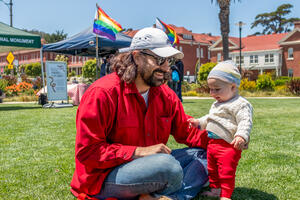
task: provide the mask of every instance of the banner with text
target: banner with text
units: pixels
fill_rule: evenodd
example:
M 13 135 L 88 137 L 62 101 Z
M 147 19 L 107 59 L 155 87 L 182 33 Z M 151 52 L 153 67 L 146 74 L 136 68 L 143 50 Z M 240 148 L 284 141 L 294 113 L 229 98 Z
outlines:
M 46 61 L 46 65 L 45 63 L 46 69 L 47 89 L 47 93 L 48 99 L 49 101 L 64 100 L 68 100 L 67 91 L 67 64 L 66 62 L 54 61 Z

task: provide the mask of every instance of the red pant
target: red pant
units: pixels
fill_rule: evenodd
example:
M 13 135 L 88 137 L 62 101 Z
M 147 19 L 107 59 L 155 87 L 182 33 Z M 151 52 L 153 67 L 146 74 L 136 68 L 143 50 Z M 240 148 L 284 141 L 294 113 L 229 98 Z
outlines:
M 241 151 L 234 148 L 232 145 L 221 139 L 210 139 L 208 144 L 207 151 L 208 168 L 210 187 L 213 188 L 221 188 L 221 193 L 220 197 L 224 197 L 231 198 L 235 185 L 235 174 L 239 159 L 241 158 Z

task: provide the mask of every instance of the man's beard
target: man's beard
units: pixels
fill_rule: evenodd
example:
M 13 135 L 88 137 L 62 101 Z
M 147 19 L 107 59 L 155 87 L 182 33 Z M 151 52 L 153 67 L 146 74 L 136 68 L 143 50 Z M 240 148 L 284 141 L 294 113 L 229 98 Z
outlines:
M 141 76 L 145 83 L 151 87 L 154 87 L 159 86 L 167 82 L 170 78 L 170 74 L 169 72 L 165 72 L 159 69 L 157 69 L 153 71 L 150 77 L 146 78 L 145 75 L 146 74 L 141 74 Z M 156 72 L 163 73 L 163 78 L 157 78 L 155 75 Z

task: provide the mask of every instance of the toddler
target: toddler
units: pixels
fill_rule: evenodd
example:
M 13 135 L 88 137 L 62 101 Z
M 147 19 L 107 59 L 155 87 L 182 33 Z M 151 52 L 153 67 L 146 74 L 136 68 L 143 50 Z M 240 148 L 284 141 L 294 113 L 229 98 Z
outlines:
M 209 114 L 197 119 L 192 118 L 188 120 L 192 126 L 207 130 L 209 139 L 207 150 L 209 181 L 211 190 L 203 193 L 203 195 L 210 196 L 219 196 L 221 200 L 230 199 L 235 187 L 235 174 L 239 159 L 240 159 L 242 150 L 248 147 L 250 133 L 252 126 L 252 115 L 253 109 L 251 104 L 243 97 L 239 96 L 238 91 L 241 76 L 238 69 L 232 61 L 224 61 L 215 66 L 208 75 L 207 82 L 210 89 L 210 95 L 217 101 L 212 104 Z

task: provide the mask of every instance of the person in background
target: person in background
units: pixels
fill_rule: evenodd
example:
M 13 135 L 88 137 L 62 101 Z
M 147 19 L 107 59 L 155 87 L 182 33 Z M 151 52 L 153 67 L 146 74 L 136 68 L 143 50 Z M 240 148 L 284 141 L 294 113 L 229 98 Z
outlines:
M 177 69 L 176 65 L 171 65 L 170 74 L 171 72 L 171 77 L 169 81 L 168 80 L 168 85 L 176 94 L 178 97 L 178 84 L 180 79 L 178 67 Z
M 252 117 L 253 109 L 251 104 L 243 97 L 239 96 L 238 91 L 241 76 L 238 69 L 232 61 L 225 61 L 219 63 L 212 69 L 207 78 L 208 85 L 210 89 L 211 96 L 216 99 L 216 102 L 212 104 L 209 114 L 197 119 L 190 118 L 189 120 L 192 126 L 207 130 L 208 132 L 209 141 L 207 153 L 208 164 L 209 180 L 211 191 L 204 192 L 203 195 L 214 197 L 221 197 L 220 200 L 226 200 L 230 199 L 235 187 L 235 175 L 237 166 L 241 156 L 242 150 L 248 148 L 248 144 L 250 139 L 250 134 L 252 127 Z
M 184 75 L 184 65 L 182 61 L 183 60 L 178 59 L 180 60 L 176 60 L 175 65 L 176 65 L 179 72 L 179 77 L 180 77 L 177 87 L 177 93 L 180 100 L 182 103 L 182 83 Z
M 103 58 L 102 61 L 102 63 L 100 69 L 100 78 L 106 75 L 107 73 L 107 58 Z
M 75 164 L 75 170 L 71 184 L 71 192 L 80 199 L 105 199 L 109 198 L 151 200 L 161 199 L 188 200 L 196 196 L 208 179 L 206 163 L 206 147 L 208 140 L 206 131 L 195 128 L 189 126 L 188 118 L 179 99 L 173 91 L 165 84 L 169 76 L 170 62 L 175 59 L 183 59 L 183 54 L 172 46 L 167 36 L 162 30 L 154 28 L 145 28 L 138 31 L 133 38 L 130 47 L 121 50 L 111 61 L 111 65 L 114 72 L 94 82 L 87 90 L 82 98 L 77 111 L 76 121 Z M 173 150 L 166 145 L 171 134 L 178 143 L 187 144 L 187 148 Z

